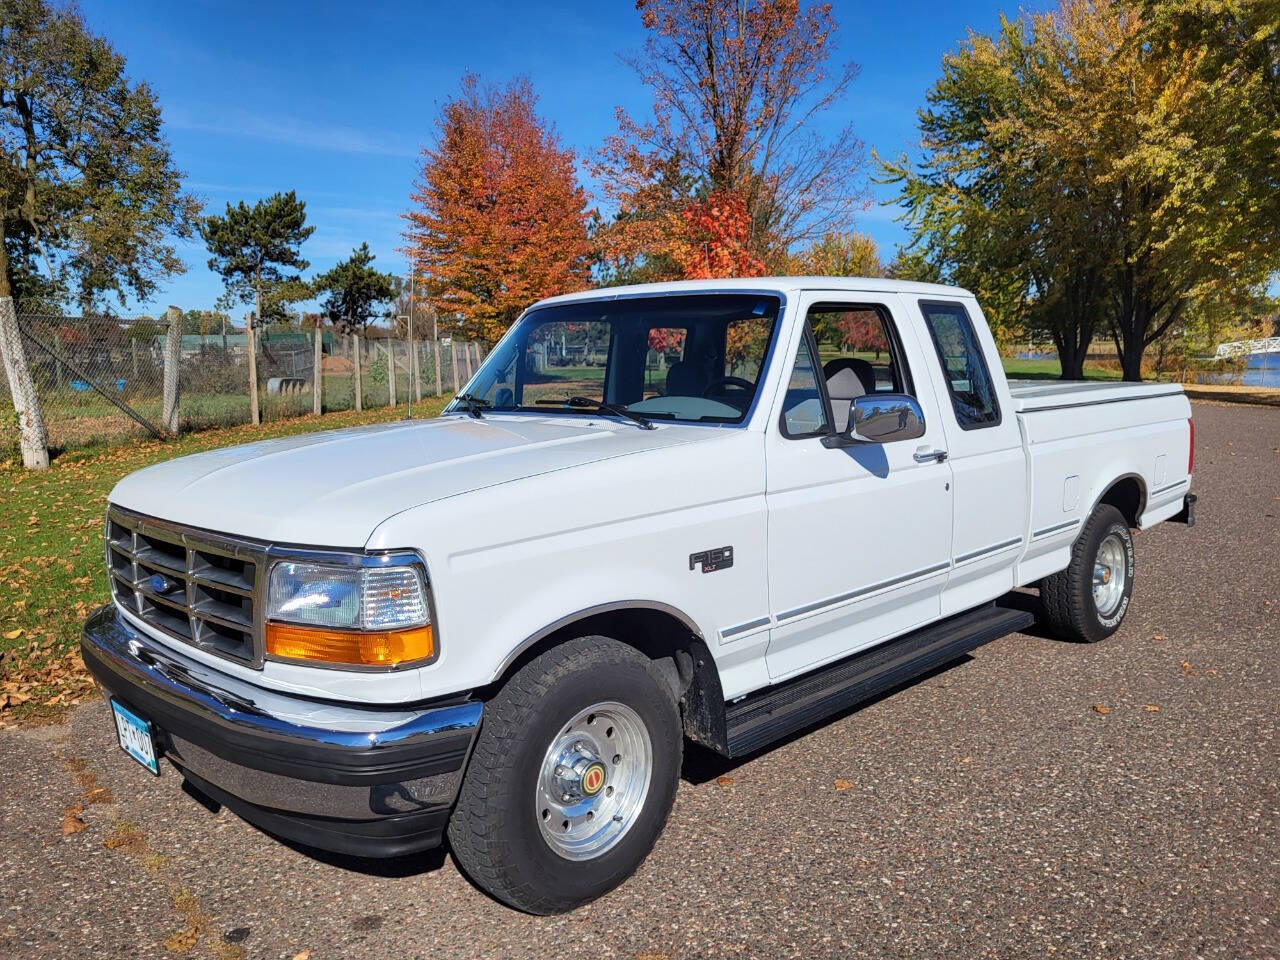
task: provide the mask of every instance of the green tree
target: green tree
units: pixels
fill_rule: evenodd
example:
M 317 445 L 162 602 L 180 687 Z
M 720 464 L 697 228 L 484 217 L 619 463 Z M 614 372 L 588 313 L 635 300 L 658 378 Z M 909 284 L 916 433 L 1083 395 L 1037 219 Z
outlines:
M 829 232 L 811 244 L 800 258 L 800 266 L 810 274 L 820 276 L 853 277 L 878 277 L 884 274 L 875 240 L 868 235 L 856 232 Z
M 1004 22 L 996 37 L 972 35 L 960 50 L 944 58 L 943 73 L 920 116 L 925 158 L 914 168 L 904 160 L 883 165 L 884 180 L 897 183 L 917 244 L 948 279 L 974 289 L 1000 319 L 1053 337 L 1067 376 L 1077 376 L 1091 338 L 1105 330 L 1115 341 L 1126 379 L 1140 379 L 1144 351 L 1178 329 L 1188 307 L 1215 298 L 1249 300 L 1280 265 L 1280 219 L 1276 200 L 1280 150 L 1274 59 L 1264 65 L 1275 38 L 1261 39 L 1255 27 L 1272 21 L 1259 13 L 1264 0 L 1222 0 L 1221 7 L 1244 11 L 1235 28 L 1225 30 L 1134 0 L 1064 0 L 1055 12 Z
M 314 231 L 315 227 L 306 225 L 305 203 L 297 199 L 294 191 L 275 194 L 250 206 L 243 201 L 235 205 L 227 204 L 225 215 L 204 217 L 199 229 L 211 255 L 207 266 L 222 277 L 227 288 L 225 302 L 255 303 L 255 326 L 287 317 L 286 308 L 289 303 L 309 298 L 311 291 L 299 276 L 310 264 L 300 255 L 300 246 Z M 285 272 L 290 268 L 298 273 Z
M 187 310 L 182 315 L 181 321 L 183 333 L 190 335 L 205 335 L 221 333 L 225 332 L 231 325 L 229 316 L 224 311 L 198 310 Z
M 151 88 L 126 76 L 126 61 L 106 40 L 91 34 L 76 10 L 39 0 L 0 0 L 0 255 L 0 296 L 30 296 L 59 301 L 72 297 L 87 313 L 104 293 L 115 294 L 123 306 L 128 296 L 149 299 L 159 281 L 186 269 L 174 248 L 173 239 L 190 237 L 200 208 L 197 199 L 181 190 L 183 174 L 174 167 L 161 128 L 161 110 Z
M 385 311 L 378 311 L 378 306 L 395 300 L 400 292 L 401 280 L 393 274 L 379 272 L 371 266 L 374 256 L 366 243 L 362 243 L 359 248 L 354 249 L 351 256 L 314 280 L 313 290 L 327 293 L 323 305 L 325 313 L 346 332 L 360 332 L 376 317 L 387 315 Z

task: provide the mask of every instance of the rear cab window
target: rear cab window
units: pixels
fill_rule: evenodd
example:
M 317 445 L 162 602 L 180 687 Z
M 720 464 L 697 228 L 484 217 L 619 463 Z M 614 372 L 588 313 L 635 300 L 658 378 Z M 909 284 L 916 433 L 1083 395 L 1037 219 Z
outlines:
M 959 302 L 920 300 L 919 307 L 934 346 L 950 396 L 955 417 L 962 430 L 970 430 L 995 426 L 1001 423 L 1001 412 L 986 361 L 971 320 L 963 304 Z

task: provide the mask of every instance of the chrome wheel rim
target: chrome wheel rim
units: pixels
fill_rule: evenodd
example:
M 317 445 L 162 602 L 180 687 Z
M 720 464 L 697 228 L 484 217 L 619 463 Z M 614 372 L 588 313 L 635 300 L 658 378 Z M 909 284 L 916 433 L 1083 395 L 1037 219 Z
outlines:
M 653 753 L 649 731 L 637 713 L 625 704 L 611 701 L 597 703 L 578 712 L 561 730 L 547 750 L 542 763 L 535 792 L 535 815 L 543 838 L 554 852 L 568 860 L 585 860 L 600 856 L 615 846 L 636 821 L 644 805 L 652 777 Z
M 1119 534 L 1112 533 L 1105 538 L 1099 547 L 1094 567 L 1092 592 L 1096 609 L 1101 616 L 1109 617 L 1118 609 L 1124 595 L 1127 578 L 1126 550 Z

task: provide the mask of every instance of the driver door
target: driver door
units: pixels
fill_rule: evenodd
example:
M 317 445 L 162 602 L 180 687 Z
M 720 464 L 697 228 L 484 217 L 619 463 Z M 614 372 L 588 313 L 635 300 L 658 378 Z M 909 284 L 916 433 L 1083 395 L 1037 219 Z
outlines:
M 775 682 L 850 654 L 937 618 L 950 567 L 952 518 L 951 469 L 945 459 L 919 456 L 946 449 L 931 380 L 925 373 L 925 355 L 913 329 L 895 324 L 905 312 L 896 294 L 817 291 L 805 295 L 798 306 L 806 316 L 790 343 L 791 371 L 766 433 L 769 595 L 775 624 L 766 654 L 769 677 Z M 924 411 L 925 435 L 915 440 L 832 449 L 821 443 L 842 411 L 833 412 L 823 362 L 836 385 L 838 369 L 866 363 L 878 371 L 872 381 L 862 381 L 873 390 L 912 393 Z M 823 326 L 856 341 L 868 317 L 877 317 L 883 329 L 884 353 L 819 343 L 813 326 Z M 855 317 L 847 321 L 827 319 L 833 315 Z

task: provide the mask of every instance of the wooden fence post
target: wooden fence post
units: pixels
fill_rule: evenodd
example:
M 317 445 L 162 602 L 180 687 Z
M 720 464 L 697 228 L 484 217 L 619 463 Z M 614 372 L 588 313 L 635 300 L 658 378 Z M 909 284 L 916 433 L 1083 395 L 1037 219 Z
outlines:
M 386 350 L 387 356 L 389 391 L 389 405 L 394 408 L 397 403 L 396 379 L 394 349 L 393 348 L 394 340 L 389 338 L 384 345 Z
M 28 364 L 18 324 L 14 299 L 4 296 L 0 301 L 0 352 L 9 384 L 19 431 L 19 441 L 25 469 L 44 470 L 49 468 L 48 434 Z
M 435 394 L 437 397 L 442 395 L 441 369 L 441 354 L 439 340 L 433 340 L 434 356 L 435 390 Z
M 166 334 L 163 361 L 163 428 L 170 437 L 177 437 L 179 422 L 179 369 L 182 333 L 181 310 L 174 306 L 169 306 L 166 312 L 168 327 Z
M 260 425 L 260 416 L 257 377 L 256 350 L 256 333 L 254 327 L 254 314 L 251 312 L 246 315 L 246 328 L 251 422 L 255 427 Z
M 450 354 L 454 393 L 457 394 L 460 390 L 458 372 L 458 368 L 456 344 L 452 336 L 450 339 Z
M 354 332 L 351 336 L 353 351 L 352 349 L 354 364 L 353 374 L 354 408 L 357 412 L 362 412 L 362 391 L 361 368 L 361 347 L 359 334 Z
M 420 361 L 418 341 L 411 335 L 409 341 L 411 388 L 415 402 L 421 402 L 422 398 Z
M 313 348 L 314 353 L 313 364 L 313 413 L 319 417 L 322 413 L 323 367 L 322 333 L 317 323 L 313 336 L 314 343 Z

